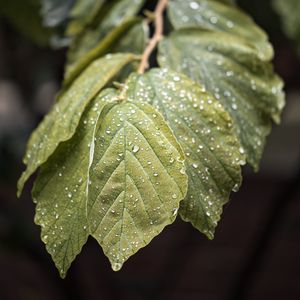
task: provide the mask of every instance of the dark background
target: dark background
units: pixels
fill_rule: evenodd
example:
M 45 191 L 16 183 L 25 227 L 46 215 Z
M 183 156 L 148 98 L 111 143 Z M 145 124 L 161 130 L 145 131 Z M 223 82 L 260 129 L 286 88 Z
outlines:
M 16 199 L 16 182 L 23 168 L 21 160 L 29 134 L 48 110 L 61 83 L 65 52 L 38 47 L 15 31 L 5 20 L 0 20 L 0 299 L 6 300 L 57 299 L 118 299 L 133 300 L 138 299 L 269 300 L 300 300 L 300 108 L 300 59 L 292 42 L 287 39 L 282 32 L 279 20 L 272 10 L 268 1 L 255 1 L 245 0 L 240 3 L 269 34 L 276 51 L 275 67 L 286 83 L 287 103 L 281 126 L 275 126 L 265 151 L 260 172 L 256 174 L 250 169 L 244 168 L 244 182 L 240 191 L 232 196 L 232 201 L 226 206 L 214 240 L 209 241 L 187 223 L 177 220 L 174 225 L 168 227 L 145 248 L 128 261 L 120 272 L 114 273 L 101 249 L 94 240 L 90 239 L 72 266 L 65 280 L 61 280 L 39 237 L 39 228 L 33 223 L 34 209 L 30 194 L 31 180 L 20 200 Z

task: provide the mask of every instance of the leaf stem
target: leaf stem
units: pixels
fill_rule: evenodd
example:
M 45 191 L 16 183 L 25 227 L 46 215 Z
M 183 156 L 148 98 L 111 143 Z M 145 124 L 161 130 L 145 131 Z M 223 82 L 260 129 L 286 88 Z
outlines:
M 168 0 L 159 0 L 154 12 L 155 26 L 155 31 L 153 36 L 150 40 L 142 55 L 141 62 L 139 66 L 138 71 L 139 74 L 143 74 L 148 67 L 149 69 L 149 59 L 152 53 L 161 39 L 162 39 L 163 33 L 163 14 L 167 6 L 168 2 Z

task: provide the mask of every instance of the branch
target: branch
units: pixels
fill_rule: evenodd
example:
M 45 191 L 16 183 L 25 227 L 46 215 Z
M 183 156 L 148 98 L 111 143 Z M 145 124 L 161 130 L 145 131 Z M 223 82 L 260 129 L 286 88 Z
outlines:
M 143 74 L 145 71 L 149 66 L 149 59 L 152 53 L 161 39 L 162 39 L 163 33 L 163 14 L 167 6 L 168 2 L 168 0 L 159 0 L 154 12 L 155 24 L 155 31 L 153 36 L 149 42 L 143 54 L 142 55 L 141 62 L 138 71 L 139 74 Z

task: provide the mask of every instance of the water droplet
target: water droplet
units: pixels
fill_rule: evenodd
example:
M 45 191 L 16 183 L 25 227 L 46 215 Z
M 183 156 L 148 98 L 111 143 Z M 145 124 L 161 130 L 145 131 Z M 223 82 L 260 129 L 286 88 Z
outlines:
M 212 24 L 216 24 L 218 22 L 218 18 L 214 16 L 213 15 L 210 19 L 210 21 Z
M 112 267 L 113 271 L 118 271 L 122 268 L 122 264 L 120 263 L 112 263 Z
M 175 216 L 176 216 L 178 212 L 178 208 L 175 208 L 173 211 L 172 215 Z
M 234 27 L 234 23 L 231 21 L 227 21 L 226 23 L 227 27 L 231 29 L 232 28 Z
M 190 8 L 195 9 L 195 10 L 199 8 L 199 4 L 196 2 L 191 2 L 190 4 Z
M 68 195 L 69 199 L 70 198 L 72 197 L 72 193 L 69 192 Z
M 192 164 L 193 168 L 197 169 L 198 168 L 198 164 L 194 163 Z
M 133 153 L 137 153 L 139 150 L 140 149 L 138 145 L 134 145 L 132 149 Z
M 232 189 L 233 192 L 238 192 L 239 188 L 239 184 L 235 184 L 233 188 Z
M 231 107 L 232 107 L 233 110 L 237 110 L 237 106 L 234 102 Z
M 174 193 L 172 196 L 173 199 L 176 199 L 177 197 L 176 193 L 175 195 Z

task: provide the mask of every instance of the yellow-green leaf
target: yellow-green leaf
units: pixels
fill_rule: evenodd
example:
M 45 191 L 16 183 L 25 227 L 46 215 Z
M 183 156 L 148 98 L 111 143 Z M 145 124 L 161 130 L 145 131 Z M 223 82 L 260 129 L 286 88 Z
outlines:
M 88 217 L 93 235 L 97 240 L 110 260 L 114 270 L 119 270 L 124 262 L 132 255 L 151 241 L 153 237 L 160 233 L 164 227 L 175 220 L 179 206 L 179 202 L 185 197 L 187 188 L 187 179 L 184 168 L 184 156 L 180 147 L 161 115 L 138 95 L 126 99 L 121 103 L 113 107 L 103 118 L 96 135 L 97 139 L 95 143 L 94 157 L 91 169 L 88 211 Z

